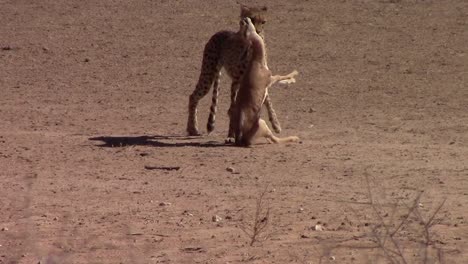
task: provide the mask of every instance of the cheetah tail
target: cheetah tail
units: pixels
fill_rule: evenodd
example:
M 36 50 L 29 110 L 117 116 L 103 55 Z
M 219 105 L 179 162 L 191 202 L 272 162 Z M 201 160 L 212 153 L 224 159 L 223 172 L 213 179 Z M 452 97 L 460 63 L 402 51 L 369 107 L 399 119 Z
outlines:
M 214 129 L 216 116 L 218 100 L 219 90 L 219 84 L 221 72 L 219 72 L 215 78 L 213 85 L 213 90 L 212 103 L 210 108 L 210 112 L 207 124 L 207 131 L 209 135 Z
M 278 119 L 276 113 L 274 109 L 271 101 L 269 97 L 267 96 L 265 99 L 264 103 L 267 109 L 269 120 L 271 124 L 273 129 L 276 133 L 280 133 L 282 129 Z

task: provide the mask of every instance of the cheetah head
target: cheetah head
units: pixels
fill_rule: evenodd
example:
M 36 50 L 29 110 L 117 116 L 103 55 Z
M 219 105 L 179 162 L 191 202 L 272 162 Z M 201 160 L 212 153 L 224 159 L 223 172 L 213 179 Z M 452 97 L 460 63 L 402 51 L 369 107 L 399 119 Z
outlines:
M 250 18 L 251 21 L 256 30 L 257 33 L 259 34 L 263 32 L 263 28 L 267 20 L 266 21 L 266 16 L 268 8 L 266 6 L 260 7 L 250 7 L 243 5 L 241 5 L 241 12 L 240 17 L 242 21 L 245 18 Z

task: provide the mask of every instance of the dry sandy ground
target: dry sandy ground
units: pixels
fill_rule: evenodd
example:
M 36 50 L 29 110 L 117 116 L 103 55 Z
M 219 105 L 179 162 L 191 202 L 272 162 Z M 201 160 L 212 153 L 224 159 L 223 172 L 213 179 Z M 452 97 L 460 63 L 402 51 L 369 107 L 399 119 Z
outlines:
M 185 137 L 186 106 L 197 79 L 204 44 L 213 33 L 222 29 L 238 29 L 238 5 L 233 1 L 109 0 L 105 1 L 1 0 L 0 5 L 0 181 L 0 263 L 320 263 L 388 263 L 393 256 L 395 263 L 402 263 L 401 255 L 411 263 L 423 263 L 427 248 L 429 263 L 438 263 L 438 253 L 445 263 L 468 263 L 468 3 L 464 0 L 438 1 L 407 0 L 305 1 L 268 1 L 270 17 L 266 27 L 270 69 L 275 73 L 286 73 L 296 69 L 300 71 L 296 85 L 272 88 L 270 93 L 284 130 L 281 135 L 299 135 L 302 144 L 276 145 L 261 144 L 252 148 L 239 148 L 223 145 L 228 123 L 229 80 L 223 75 L 221 100 L 216 130 L 212 135 L 195 138 Z M 263 203 L 258 222 L 267 226 L 251 247 L 249 238 L 258 200 Z M 204 128 L 210 100 L 206 97 L 200 105 L 200 123 Z

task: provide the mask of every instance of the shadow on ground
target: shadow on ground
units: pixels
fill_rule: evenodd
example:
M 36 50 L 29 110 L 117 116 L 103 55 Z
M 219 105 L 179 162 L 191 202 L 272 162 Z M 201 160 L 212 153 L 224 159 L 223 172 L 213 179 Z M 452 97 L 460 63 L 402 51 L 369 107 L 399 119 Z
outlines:
M 229 147 L 233 145 L 231 145 L 216 141 L 198 142 L 194 140 L 201 139 L 201 137 L 173 136 L 165 136 L 156 135 L 152 136 L 104 136 L 92 137 L 88 140 L 95 141 L 100 141 L 103 143 L 96 146 L 103 147 L 115 147 L 138 146 L 168 147 Z

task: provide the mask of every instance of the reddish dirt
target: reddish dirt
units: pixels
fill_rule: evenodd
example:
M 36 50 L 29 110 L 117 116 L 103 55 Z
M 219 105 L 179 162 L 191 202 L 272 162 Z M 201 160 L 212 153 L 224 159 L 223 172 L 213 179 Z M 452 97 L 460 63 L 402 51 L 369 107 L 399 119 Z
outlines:
M 360 1 L 268 1 L 270 15 L 266 30 L 270 69 L 279 74 L 300 70 L 296 85 L 271 88 L 270 93 L 283 128 L 282 135 L 299 135 L 302 144 L 275 145 L 261 144 L 249 149 L 223 145 L 228 125 L 229 79 L 222 77 L 220 107 L 215 133 L 194 139 L 185 136 L 188 97 L 197 81 L 204 44 L 215 31 L 238 28 L 238 7 L 235 1 L 117 1 L 60 1 L 4 0 L 0 9 L 0 147 L 1 190 L 0 211 L 0 263 L 256 263 L 358 263 L 387 263 L 388 258 L 375 241 L 382 236 L 382 220 L 393 230 L 402 222 L 403 226 L 394 237 L 411 263 L 423 263 L 424 248 L 429 249 L 433 261 L 439 248 L 446 263 L 468 263 L 468 111 L 468 4 L 465 0 L 441 1 L 404 0 Z M 266 231 L 260 234 L 262 239 L 249 247 L 250 238 L 242 231 L 250 231 L 258 197 L 266 189 L 263 209 L 270 208 Z M 418 212 L 426 223 L 445 199 L 429 229 L 432 241 L 426 246 Z M 210 100 L 206 97 L 201 103 L 199 117 L 201 128 L 205 127 Z M 405 216 L 411 208 L 416 209 L 405 222 Z M 424 191 L 419 201 L 412 205 L 420 191 Z

